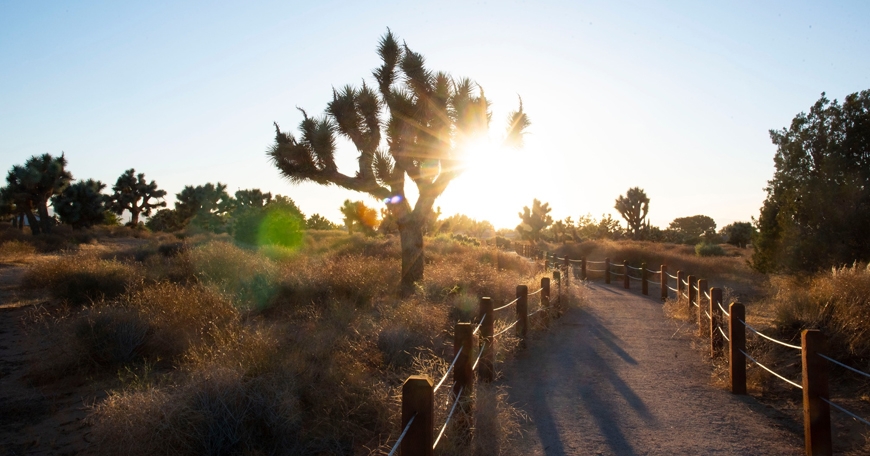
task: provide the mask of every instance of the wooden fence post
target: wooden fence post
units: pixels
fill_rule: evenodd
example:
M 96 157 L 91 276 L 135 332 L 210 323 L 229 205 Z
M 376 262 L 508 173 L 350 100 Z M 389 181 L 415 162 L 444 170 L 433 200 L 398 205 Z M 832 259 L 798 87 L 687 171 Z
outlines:
M 661 299 L 663 302 L 667 300 L 669 291 L 668 286 L 668 280 L 667 265 L 661 265 L 660 281 L 661 295 Z
M 683 298 L 683 292 L 685 288 L 683 284 L 684 274 L 682 271 L 678 270 L 677 273 L 677 304 L 681 303 Z
M 541 286 L 542 290 L 540 299 L 541 307 L 544 308 L 543 313 L 543 320 L 545 325 L 549 327 L 550 319 L 550 304 L 549 300 L 550 288 L 550 278 L 546 277 L 541 277 Z
M 454 383 L 453 391 L 454 397 L 459 394 L 460 389 L 463 389 L 463 398 L 470 397 L 472 392 L 474 379 L 473 370 L 473 358 L 472 353 L 473 329 L 471 324 L 467 322 L 457 322 L 455 326 L 454 335 L 454 356 L 458 355 L 453 372 L 455 385 Z M 463 408 L 465 408 L 467 401 L 463 401 Z
M 688 302 L 689 318 L 691 318 L 693 314 L 693 310 L 695 300 L 697 296 L 695 293 L 695 289 L 693 283 L 696 278 L 690 274 L 687 278 L 687 288 Z
M 587 279 L 587 273 L 586 269 L 587 265 L 586 258 L 582 256 L 581 263 L 581 277 L 582 281 Z
M 630 287 L 630 281 L 629 270 L 627 262 L 627 260 L 623 260 L 623 272 L 624 284 L 623 284 L 625 289 L 629 289 Z
M 604 274 L 605 278 L 605 282 L 606 284 L 610 284 L 611 283 L 610 272 L 610 262 L 609 258 L 605 258 L 605 265 L 604 263 L 605 269 Z
M 715 357 L 722 352 L 723 344 L 724 341 L 718 329 L 719 325 L 722 320 L 722 313 L 720 308 L 722 301 L 722 288 L 710 288 L 710 315 L 711 315 L 709 331 L 710 331 L 711 351 L 711 357 Z
M 744 354 L 745 350 L 746 330 L 742 321 L 745 321 L 745 308 L 743 304 L 737 303 L 731 303 L 729 307 L 729 337 L 730 341 L 729 352 L 729 369 L 732 393 L 743 395 L 747 394 L 746 387 L 746 359 Z
M 698 312 L 698 316 L 697 320 L 699 333 L 702 337 L 704 334 L 704 323 L 706 314 L 706 310 L 709 305 L 704 306 L 704 294 L 707 290 L 707 279 L 698 279 L 697 284 L 697 300 L 698 306 L 697 310 Z
M 641 272 L 642 290 L 642 294 L 644 295 L 648 295 L 648 282 L 647 269 L 647 265 L 645 262 L 641 264 Z
M 822 455 L 828 456 L 832 454 L 832 442 L 830 412 L 830 406 L 821 399 L 828 399 L 829 395 L 828 386 L 828 368 L 827 361 L 817 355 L 824 350 L 825 336 L 817 329 L 803 330 L 801 339 L 802 353 L 802 372 L 804 429 L 806 454 L 811 456 Z
M 571 271 L 570 261 L 568 255 L 566 254 L 564 261 L 565 282 L 566 286 L 566 290 L 569 289 L 570 285 L 570 281 Z
M 482 297 L 479 304 L 478 320 L 479 322 L 483 319 L 480 327 L 479 344 L 483 353 L 480 359 L 480 364 L 478 368 L 478 374 L 481 381 L 489 383 L 493 381 L 494 377 L 494 349 L 493 345 L 494 321 L 493 303 L 490 297 Z
M 524 348 L 526 347 L 526 339 L 528 331 L 528 287 L 525 285 L 518 285 L 516 289 L 516 296 L 518 299 L 516 308 L 518 321 L 517 326 L 517 334 L 521 341 L 520 346 Z
M 434 452 L 433 448 L 434 438 L 433 428 L 434 404 L 433 382 L 427 375 L 411 375 L 402 386 L 402 413 L 401 430 L 405 428 L 410 420 L 414 419 L 400 445 L 400 455 L 417 455 L 432 456 Z

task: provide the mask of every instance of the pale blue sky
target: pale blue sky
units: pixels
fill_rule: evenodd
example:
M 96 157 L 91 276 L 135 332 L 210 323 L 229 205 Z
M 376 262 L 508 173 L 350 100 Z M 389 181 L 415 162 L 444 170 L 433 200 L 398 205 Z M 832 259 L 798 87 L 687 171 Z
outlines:
M 493 132 L 502 132 L 505 117 L 520 94 L 533 123 L 524 151 L 507 153 L 494 170 L 473 169 L 456 181 L 438 203 L 445 215 L 461 212 L 508 228 L 517 225 L 517 212 L 534 198 L 550 202 L 555 218 L 612 212 L 613 200 L 631 186 L 641 186 L 651 198 L 651 223 L 664 227 L 676 217 L 700 214 L 712 216 L 720 226 L 756 215 L 774 166 L 768 129 L 783 127 L 826 92 L 831 99 L 870 88 L 870 2 L 666 2 L 378 2 L 377 6 L 354 2 L 20 2 L 0 0 L 0 168 L 2 172 L 36 154 L 65 152 L 75 178 L 96 178 L 111 185 L 124 170 L 133 166 L 173 195 L 185 186 L 221 181 L 232 190 L 255 187 L 292 197 L 306 214 L 317 212 L 339 222 L 338 206 L 346 198 L 377 202 L 344 189 L 288 184 L 269 163 L 264 152 L 274 139 L 273 121 L 294 131 L 301 117 L 294 106 L 321 114 L 335 87 L 369 81 L 378 61 L 374 48 L 387 27 L 426 57 L 430 68 L 477 80 L 494 104 Z M 352 174 L 356 151 L 344 142 L 338 158 Z

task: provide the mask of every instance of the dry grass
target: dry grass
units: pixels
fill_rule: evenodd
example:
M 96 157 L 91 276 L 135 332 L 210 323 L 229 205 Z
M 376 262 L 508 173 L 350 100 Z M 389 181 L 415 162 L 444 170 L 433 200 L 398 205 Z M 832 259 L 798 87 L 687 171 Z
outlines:
M 37 250 L 33 245 L 23 241 L 15 240 L 11 240 L 0 243 L 0 262 L 23 263 L 31 261 L 36 257 Z
M 512 300 L 518 283 L 536 291 L 540 280 L 527 260 L 446 239 L 427 240 L 426 276 L 416 297 L 402 300 L 394 295 L 400 268 L 398 240 L 316 232 L 299 251 L 250 251 L 226 242 L 225 236 L 191 235 L 182 241 L 153 238 L 123 256 L 125 260 L 103 259 L 94 253 L 80 252 L 35 264 L 26 276 L 28 285 L 49 284 L 56 301 L 89 305 L 48 307 L 32 313 L 31 326 L 52 352 L 33 373 L 43 384 L 77 372 L 110 385 L 110 397 L 93 408 L 93 454 L 228 454 L 366 454 L 388 449 L 398 434 L 398 391 L 408 374 L 443 372 L 452 353 L 454 321 L 474 318 L 480 295 L 490 295 L 497 303 Z M 518 429 L 519 412 L 506 404 L 504 392 L 483 387 L 476 392 L 480 408 L 466 418 L 475 430 L 463 441 L 453 428 L 440 454 L 511 454 Z M 500 338 L 496 353 L 502 361 L 514 350 L 519 340 L 508 332 Z M 508 325 L 509 320 L 497 321 L 496 330 Z M 533 311 L 538 301 L 529 299 Z

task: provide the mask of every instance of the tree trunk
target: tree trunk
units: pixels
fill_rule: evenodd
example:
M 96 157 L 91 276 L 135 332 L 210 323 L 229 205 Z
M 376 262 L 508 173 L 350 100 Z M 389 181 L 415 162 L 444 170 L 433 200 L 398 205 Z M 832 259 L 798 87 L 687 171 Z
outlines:
M 423 246 L 423 227 L 421 221 L 412 216 L 408 216 L 405 221 L 400 221 L 398 225 L 400 236 L 402 252 L 402 274 L 400 284 L 400 296 L 405 297 L 415 294 L 415 284 L 423 278 L 424 267 Z
M 135 228 L 138 225 L 139 215 L 141 211 L 134 203 L 133 206 L 131 210 L 131 219 L 129 225 Z
M 47 201 L 41 201 L 37 207 L 39 215 L 40 220 L 39 221 L 40 227 L 42 232 L 48 234 L 51 232 L 52 221 L 48 214 Z
M 39 223 L 31 210 L 28 209 L 24 212 L 31 230 L 32 235 L 36 235 L 41 234 L 41 231 Z

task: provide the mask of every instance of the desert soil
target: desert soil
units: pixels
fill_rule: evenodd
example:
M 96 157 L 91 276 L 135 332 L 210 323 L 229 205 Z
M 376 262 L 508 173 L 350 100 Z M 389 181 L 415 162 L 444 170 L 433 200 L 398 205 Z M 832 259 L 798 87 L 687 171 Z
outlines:
M 693 349 L 687 323 L 664 317 L 661 302 L 612 285 L 586 284 L 586 303 L 570 310 L 548 331 L 543 332 L 512 361 L 505 365 L 501 383 L 507 386 L 511 401 L 529 415 L 519 454 L 538 455 L 659 455 L 717 454 L 790 455 L 803 453 L 802 426 L 791 417 L 783 416 L 749 396 L 736 396 L 711 384 L 710 368 L 700 351 Z

